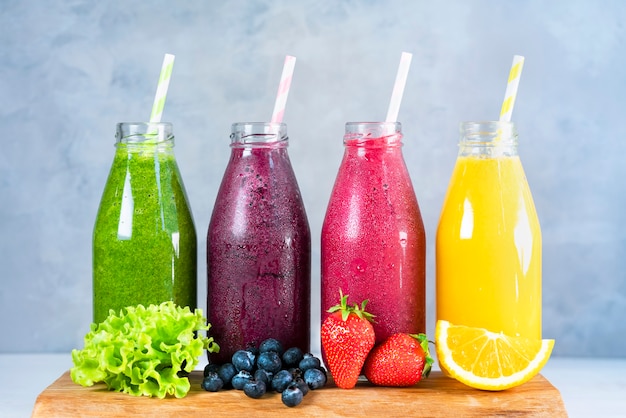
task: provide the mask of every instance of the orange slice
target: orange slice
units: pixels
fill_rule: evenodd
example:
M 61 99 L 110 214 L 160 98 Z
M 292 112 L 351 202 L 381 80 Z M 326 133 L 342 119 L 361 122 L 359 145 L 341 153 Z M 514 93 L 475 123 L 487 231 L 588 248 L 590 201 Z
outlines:
M 525 383 L 537 374 L 547 362 L 551 354 L 554 344 L 554 340 L 514 337 L 492 332 L 485 329 L 452 324 L 447 321 L 440 320 L 436 322 L 435 337 L 436 351 L 441 368 L 457 380 L 473 388 L 496 391 L 511 388 Z

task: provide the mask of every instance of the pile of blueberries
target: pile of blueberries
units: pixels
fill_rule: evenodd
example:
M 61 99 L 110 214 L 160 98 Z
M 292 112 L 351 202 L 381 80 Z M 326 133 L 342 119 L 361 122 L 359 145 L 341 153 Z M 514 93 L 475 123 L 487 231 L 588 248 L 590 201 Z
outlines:
M 210 363 L 204 368 L 204 378 L 201 385 L 204 390 L 213 392 L 232 388 L 243 391 L 249 397 L 258 399 L 271 390 L 280 393 L 282 401 L 286 406 L 291 407 L 299 405 L 308 391 L 318 389 L 324 386 L 327 381 L 327 372 L 321 364 L 320 359 L 309 353 L 305 353 L 299 348 L 293 347 L 283 351 L 282 345 L 278 340 L 270 338 L 262 342 L 258 348 L 252 347 L 235 352 L 232 357 L 232 362 L 219 365 Z

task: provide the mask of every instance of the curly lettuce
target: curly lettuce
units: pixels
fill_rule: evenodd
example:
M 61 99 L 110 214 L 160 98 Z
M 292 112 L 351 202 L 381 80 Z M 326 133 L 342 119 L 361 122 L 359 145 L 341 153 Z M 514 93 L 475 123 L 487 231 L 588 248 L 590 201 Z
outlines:
M 187 307 L 182 308 L 170 301 L 157 305 L 129 307 L 122 309 L 118 314 L 111 309 L 106 320 L 98 324 L 92 323 L 90 329 L 84 339 L 84 348 L 80 350 L 74 349 L 71 354 L 74 365 L 69 372 L 74 382 L 83 386 L 90 386 L 98 382 L 104 382 L 109 389 L 137 396 L 152 396 L 163 398 L 170 394 L 180 399 L 187 394 L 191 386 L 186 375 L 194 369 L 204 348 L 211 352 L 219 352 L 219 346 L 209 337 L 203 335 L 198 331 L 208 331 L 210 327 L 199 308 L 193 312 Z

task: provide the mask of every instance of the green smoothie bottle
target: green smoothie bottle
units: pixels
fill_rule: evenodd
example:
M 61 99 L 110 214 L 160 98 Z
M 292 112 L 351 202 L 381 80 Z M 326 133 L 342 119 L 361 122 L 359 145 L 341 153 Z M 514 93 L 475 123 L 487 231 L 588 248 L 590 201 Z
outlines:
M 171 300 L 177 304 L 195 309 L 197 292 L 197 243 L 195 227 L 183 183 L 174 154 L 174 139 L 172 125 L 168 123 L 118 123 L 116 134 L 116 150 L 113 162 L 100 204 L 93 232 L 93 318 L 96 323 L 103 321 L 108 315 L 110 308 L 118 312 L 123 307 L 140 304 L 145 306 Z

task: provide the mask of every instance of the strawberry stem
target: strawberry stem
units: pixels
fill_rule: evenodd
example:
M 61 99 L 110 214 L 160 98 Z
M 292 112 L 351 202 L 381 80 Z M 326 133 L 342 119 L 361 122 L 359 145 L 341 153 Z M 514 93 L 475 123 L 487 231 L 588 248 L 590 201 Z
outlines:
M 430 373 L 432 368 L 432 364 L 434 363 L 434 359 L 431 357 L 429 349 L 429 341 L 425 333 L 421 333 L 419 334 L 408 334 L 417 340 L 422 348 L 425 354 L 425 361 L 426 363 L 422 372 L 422 377 L 428 377 Z
M 348 298 L 348 295 L 343 295 L 341 288 L 340 291 L 340 303 L 328 309 L 327 312 L 330 313 L 341 312 L 342 320 L 346 322 L 350 314 L 354 314 L 358 317 L 373 322 L 374 315 L 364 310 L 368 301 L 367 299 L 362 302 L 360 307 L 356 302 L 353 306 L 349 306 L 347 302 Z

